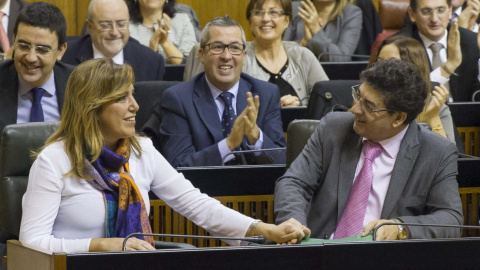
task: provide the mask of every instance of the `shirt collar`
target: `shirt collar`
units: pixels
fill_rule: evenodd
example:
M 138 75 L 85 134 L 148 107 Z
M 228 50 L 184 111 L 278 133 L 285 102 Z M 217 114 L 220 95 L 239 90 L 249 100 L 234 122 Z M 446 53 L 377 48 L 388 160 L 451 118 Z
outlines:
M 112 58 L 113 62 L 119 65 L 123 65 L 124 63 L 124 61 L 123 48 L 119 53 Z M 94 59 L 101 58 L 106 58 L 95 46 L 92 41 L 93 52 L 94 56 Z
M 448 48 L 447 47 L 447 44 L 448 30 L 445 30 L 445 32 L 443 36 L 440 40 L 436 42 L 429 39 L 425 36 L 419 32 L 419 35 L 423 43 L 426 48 L 429 48 L 432 43 L 439 43 L 443 45 L 444 49 Z
M 207 80 L 207 85 L 208 85 L 214 99 L 215 101 L 218 97 L 218 96 L 224 92 L 216 87 L 211 83 L 209 81 L 207 77 L 208 76 L 205 76 L 206 82 Z M 233 97 L 237 97 L 239 86 L 239 80 L 232 88 L 227 91 L 231 93 L 235 96 Z
M 2 12 L 8 17 L 10 14 L 9 15 L 10 11 L 10 0 L 7 0 L 3 8 L 1 9 L 0 10 Z
M 409 125 L 407 125 L 404 129 L 394 136 L 392 137 L 378 142 L 383 148 L 389 157 L 389 158 L 394 159 L 397 157 L 399 151 L 400 145 L 408 129 Z M 363 143 L 367 139 L 363 137 L 362 139 Z
M 47 93 L 51 96 L 55 95 L 56 90 L 55 86 L 54 71 L 53 69 L 51 75 L 49 78 L 44 84 L 40 86 L 41 88 L 45 89 Z M 22 96 L 29 93 L 35 86 L 27 82 L 19 75 L 18 74 L 19 86 L 19 92 L 20 96 Z

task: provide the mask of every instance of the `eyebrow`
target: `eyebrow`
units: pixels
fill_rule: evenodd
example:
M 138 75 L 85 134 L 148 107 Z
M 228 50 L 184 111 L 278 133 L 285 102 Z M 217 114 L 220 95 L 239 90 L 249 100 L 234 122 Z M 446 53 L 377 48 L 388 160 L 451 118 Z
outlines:
M 41 47 L 46 47 L 51 49 L 52 47 L 50 45 L 44 44 L 36 44 L 36 47 L 40 46 Z M 19 39 L 18 42 L 21 43 L 26 43 L 24 44 L 32 45 L 32 43 L 22 39 Z

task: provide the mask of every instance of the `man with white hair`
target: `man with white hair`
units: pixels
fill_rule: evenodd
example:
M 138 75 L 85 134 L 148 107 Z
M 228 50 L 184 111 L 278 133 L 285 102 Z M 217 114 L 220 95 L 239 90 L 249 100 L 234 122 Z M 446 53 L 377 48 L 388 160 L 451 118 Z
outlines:
M 123 0 L 92 0 L 89 6 L 86 22 L 88 29 L 88 34 L 78 39 L 68 42 L 68 49 L 63 58 L 62 61 L 70 64 L 77 65 L 89 59 L 103 57 L 112 59 L 115 63 L 120 64 L 127 63 L 131 65 L 134 71 L 136 81 L 147 81 L 162 80 L 165 69 L 163 57 L 129 36 L 129 14 L 127 6 Z

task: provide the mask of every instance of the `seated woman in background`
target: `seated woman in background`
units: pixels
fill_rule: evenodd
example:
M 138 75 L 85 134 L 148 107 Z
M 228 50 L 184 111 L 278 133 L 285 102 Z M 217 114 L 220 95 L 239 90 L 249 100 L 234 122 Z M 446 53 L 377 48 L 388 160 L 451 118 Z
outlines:
M 432 131 L 439 134 L 455 143 L 454 128 L 451 113 L 448 107 L 445 103 L 449 96 L 449 92 L 446 87 L 442 85 L 433 87 L 429 77 L 430 73 L 429 61 L 423 45 L 415 39 L 401 36 L 391 36 L 383 41 L 377 50 L 372 54 L 369 65 L 379 60 L 394 58 L 415 64 L 419 69 L 422 76 L 426 82 L 428 91 L 424 109 L 417 118 L 418 123 L 426 123 L 431 127 Z
M 188 15 L 184 13 L 176 13 L 175 8 L 175 0 L 126 0 L 130 15 L 130 36 L 136 39 L 142 44 L 163 55 L 169 64 L 178 64 L 182 63 L 183 58 L 187 56 L 190 50 L 197 42 L 193 26 Z
M 341 61 L 351 61 L 351 56 L 341 56 L 353 54 L 358 44 L 362 28 L 362 12 L 360 8 L 354 5 L 347 3 L 347 0 L 304 0 L 298 8 L 298 16 L 294 17 L 292 23 L 285 33 L 284 40 L 291 40 L 296 41 L 310 49 L 322 61 L 338 62 Z
M 277 226 L 256 221 L 222 205 L 218 201 L 203 194 L 171 166 L 153 146 L 151 140 L 135 133 L 135 115 L 139 108 L 133 96 L 133 71 L 129 65 L 118 65 L 109 59 L 93 59 L 80 64 L 70 76 L 65 93 L 65 101 L 58 130 L 47 140 L 46 144 L 37 155 L 30 171 L 27 190 L 23 198 L 23 212 L 20 231 L 20 241 L 56 252 L 121 251 L 124 237 L 133 232 L 150 233 L 148 192 L 152 190 L 157 196 L 178 212 L 213 234 L 234 237 L 261 235 L 279 243 L 297 243 L 310 234 L 309 230 L 293 219 Z M 152 250 L 153 237 L 140 237 L 127 240 L 127 250 Z M 238 240 L 230 244 L 239 244 Z
M 319 81 L 329 80 L 320 64 L 312 52 L 294 42 L 282 41 L 282 36 L 290 21 L 291 15 L 291 0 L 251 0 L 247 7 L 246 16 L 250 23 L 250 28 L 254 36 L 255 40 L 251 42 L 247 42 L 246 47 L 247 54 L 244 63 L 242 71 L 258 79 L 270 82 L 275 84 L 279 87 L 282 107 L 293 106 L 307 105 L 310 94 L 315 83 Z M 190 79 L 197 74 L 203 71 L 203 65 L 201 64 L 197 53 L 200 46 L 195 46 L 192 50 L 186 64 L 184 78 L 185 81 Z

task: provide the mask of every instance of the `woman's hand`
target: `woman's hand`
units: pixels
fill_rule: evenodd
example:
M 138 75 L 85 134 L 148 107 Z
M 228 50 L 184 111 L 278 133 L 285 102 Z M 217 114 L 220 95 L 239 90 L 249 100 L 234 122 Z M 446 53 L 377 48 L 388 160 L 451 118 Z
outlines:
M 445 103 L 449 96 L 449 92 L 447 88 L 445 86 L 441 85 L 442 86 L 435 86 L 435 87 L 432 93 L 432 97 L 426 108 L 425 113 L 427 124 L 428 120 L 433 118 L 438 115 L 438 113 L 440 109 Z
M 150 40 L 149 47 L 153 50 L 157 52 L 158 50 L 158 45 L 162 46 L 167 42 L 168 38 L 168 32 L 170 29 L 170 23 L 171 19 L 170 18 L 167 14 L 163 14 L 163 19 L 164 23 L 163 24 L 161 19 L 158 20 L 158 26 L 159 26 L 154 32 Z
M 277 226 L 273 224 L 269 224 L 261 222 L 257 224 L 256 235 L 264 235 L 268 239 L 275 241 L 276 243 L 287 244 L 295 244 L 300 243 L 303 238 L 309 238 L 311 233 L 310 229 L 303 225 L 295 219 L 292 218 L 288 220 Z
M 303 19 L 304 23 L 304 24 L 308 29 L 310 32 L 312 36 L 322 29 L 322 20 L 318 15 L 318 13 L 312 1 L 303 1 L 301 2 L 302 6 L 298 8 L 299 12 L 298 15 Z
M 89 250 L 90 252 L 103 251 L 122 251 L 122 247 L 124 238 L 95 238 L 91 240 Z M 155 250 L 155 248 L 149 243 L 145 241 L 132 237 L 127 240 L 126 247 L 126 251 L 139 250 Z
M 296 106 L 300 106 L 300 101 L 298 97 L 297 96 L 293 96 L 289 94 L 281 97 L 281 106 L 283 107 Z

